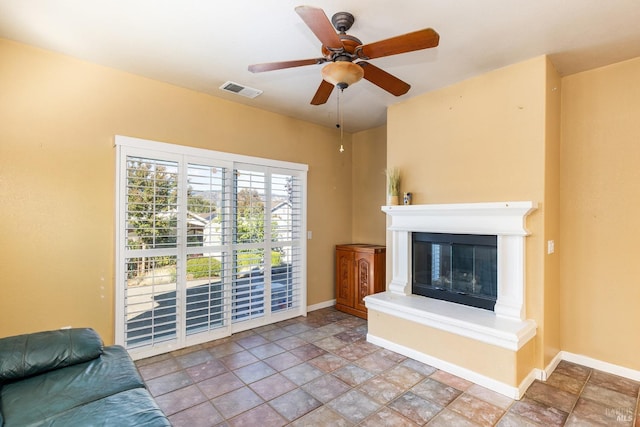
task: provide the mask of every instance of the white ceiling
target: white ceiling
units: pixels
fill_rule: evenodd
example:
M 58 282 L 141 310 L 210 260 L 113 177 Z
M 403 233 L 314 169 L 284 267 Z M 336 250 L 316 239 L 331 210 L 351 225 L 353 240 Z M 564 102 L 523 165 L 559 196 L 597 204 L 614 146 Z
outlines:
M 336 125 L 337 105 L 335 89 L 326 105 L 314 106 L 309 104 L 321 80 L 319 65 L 254 74 L 247 71 L 248 64 L 321 57 L 320 42 L 293 10 L 299 0 L 0 0 L 0 36 L 242 103 L 331 127 Z M 341 98 L 345 130 L 353 132 L 378 126 L 386 123 L 386 106 L 510 64 L 547 53 L 561 74 L 565 75 L 640 56 L 640 0 L 311 0 L 308 5 L 322 8 L 329 18 L 338 11 L 349 11 L 356 19 L 349 33 L 368 43 L 429 27 L 440 33 L 440 45 L 436 48 L 377 59 L 369 61 L 412 85 L 407 95 L 395 97 L 364 80 L 346 89 Z M 220 91 L 218 87 L 228 80 L 262 90 L 262 96 L 250 99 Z

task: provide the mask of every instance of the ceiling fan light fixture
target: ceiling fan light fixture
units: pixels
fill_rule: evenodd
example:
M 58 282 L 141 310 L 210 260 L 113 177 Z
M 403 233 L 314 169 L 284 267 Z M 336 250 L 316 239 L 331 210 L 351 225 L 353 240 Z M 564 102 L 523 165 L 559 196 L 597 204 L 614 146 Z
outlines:
M 332 62 L 323 67 L 321 72 L 324 80 L 334 85 L 340 89 L 343 89 L 361 80 L 364 75 L 364 70 L 358 65 L 348 61 L 335 61 L 337 62 Z

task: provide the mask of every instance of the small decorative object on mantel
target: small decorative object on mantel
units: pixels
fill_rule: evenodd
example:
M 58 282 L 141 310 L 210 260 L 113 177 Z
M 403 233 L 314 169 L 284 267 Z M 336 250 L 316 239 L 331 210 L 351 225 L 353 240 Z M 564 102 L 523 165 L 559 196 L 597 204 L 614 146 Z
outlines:
M 400 183 L 400 172 L 398 168 L 391 168 L 386 170 L 386 172 L 388 183 L 388 197 L 389 195 L 388 204 L 391 205 L 399 205 Z
M 403 204 L 406 205 L 411 205 L 412 199 L 412 193 L 410 192 L 404 192 L 403 199 Z

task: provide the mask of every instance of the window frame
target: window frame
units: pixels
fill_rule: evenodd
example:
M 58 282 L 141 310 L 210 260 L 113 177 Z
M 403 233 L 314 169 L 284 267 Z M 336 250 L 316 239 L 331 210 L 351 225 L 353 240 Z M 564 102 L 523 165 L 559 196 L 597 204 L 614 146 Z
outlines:
M 115 226 L 115 334 L 116 344 L 125 345 L 126 287 L 124 283 L 127 235 L 126 226 L 127 185 L 127 158 L 131 156 L 161 160 L 178 161 L 183 167 L 190 164 L 205 165 L 210 163 L 227 169 L 233 173 L 228 174 L 225 184 L 231 192 L 236 188 L 231 177 L 238 169 L 247 168 L 251 170 L 262 171 L 271 174 L 290 174 L 297 177 L 300 183 L 300 203 L 299 238 L 291 240 L 300 251 L 299 270 L 299 307 L 273 314 L 265 296 L 264 310 L 265 316 L 241 322 L 226 322 L 225 326 L 209 332 L 196 334 L 191 336 L 186 333 L 185 319 L 186 301 L 177 301 L 176 325 L 178 329 L 176 338 L 160 344 L 128 349 L 134 359 L 151 356 L 230 335 L 234 333 L 306 314 L 307 306 L 307 241 L 307 179 L 308 165 L 303 164 L 235 154 L 148 140 L 126 136 L 115 135 L 116 159 Z M 181 184 L 178 188 L 179 196 L 186 203 L 187 173 L 179 172 Z M 179 242 L 176 249 L 178 256 L 186 260 L 189 245 L 185 236 L 182 248 Z M 186 290 L 186 276 L 176 278 L 176 301 L 179 297 L 182 285 Z M 236 245 L 231 238 L 221 245 L 229 250 L 230 255 L 235 249 Z M 264 240 L 270 245 L 277 243 L 271 240 L 270 230 L 265 230 Z M 231 221 L 235 220 L 229 205 L 225 213 Z M 272 291 L 265 278 L 265 293 Z M 179 214 L 184 220 L 187 214 L 184 208 Z M 185 233 L 187 229 L 186 221 L 182 221 Z M 227 295 L 231 301 L 230 295 L 231 289 L 226 289 Z M 265 209 L 265 217 L 271 214 Z M 233 229 L 233 224 L 227 228 Z

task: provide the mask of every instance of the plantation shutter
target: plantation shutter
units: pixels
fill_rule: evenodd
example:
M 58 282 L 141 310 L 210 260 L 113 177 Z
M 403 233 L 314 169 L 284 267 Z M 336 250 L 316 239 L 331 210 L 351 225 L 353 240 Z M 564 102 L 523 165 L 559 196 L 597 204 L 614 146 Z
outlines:
M 254 171 L 245 168 L 234 171 L 234 212 L 235 216 L 233 226 L 234 260 L 232 295 L 233 301 L 233 322 L 248 320 L 263 316 L 265 309 L 264 296 L 268 291 L 268 284 L 270 273 L 269 263 L 270 247 L 266 241 L 266 235 L 268 230 L 265 213 L 267 200 L 266 187 L 266 174 L 262 171 Z
M 124 263 L 126 267 L 125 289 L 126 313 L 126 347 L 133 347 L 143 344 L 153 345 L 159 342 L 177 338 L 176 318 L 177 314 L 175 267 L 178 259 L 177 246 L 180 228 L 178 222 L 178 189 L 179 181 L 178 162 L 134 156 L 127 156 L 125 161 L 126 169 L 126 191 L 125 214 L 126 234 Z
M 229 261 L 229 251 L 227 247 L 229 222 L 229 190 L 226 181 L 229 172 L 225 167 L 187 163 L 187 192 L 186 227 L 187 231 L 186 254 L 186 334 L 190 335 L 211 330 L 225 326 L 228 308 L 228 297 L 225 293 L 229 275 L 224 273 Z
M 300 287 L 295 285 L 301 281 L 301 253 L 300 246 L 302 217 L 302 207 L 301 180 L 295 175 L 274 172 L 272 168 L 259 168 L 243 165 L 234 171 L 235 192 L 234 205 L 235 218 L 233 229 L 234 246 L 233 297 L 233 321 L 238 322 L 261 317 L 270 312 L 277 312 L 300 307 L 301 301 Z M 265 304 L 264 295 L 271 295 L 270 303 Z
M 279 254 L 278 263 L 273 262 L 271 270 L 272 294 L 272 311 L 276 312 L 300 307 L 302 295 L 300 287 L 294 285 L 302 280 L 302 252 L 300 243 L 305 237 L 302 233 L 303 212 L 302 207 L 303 194 L 302 181 L 298 176 L 283 171 L 273 173 L 271 177 L 270 222 L 272 252 Z

